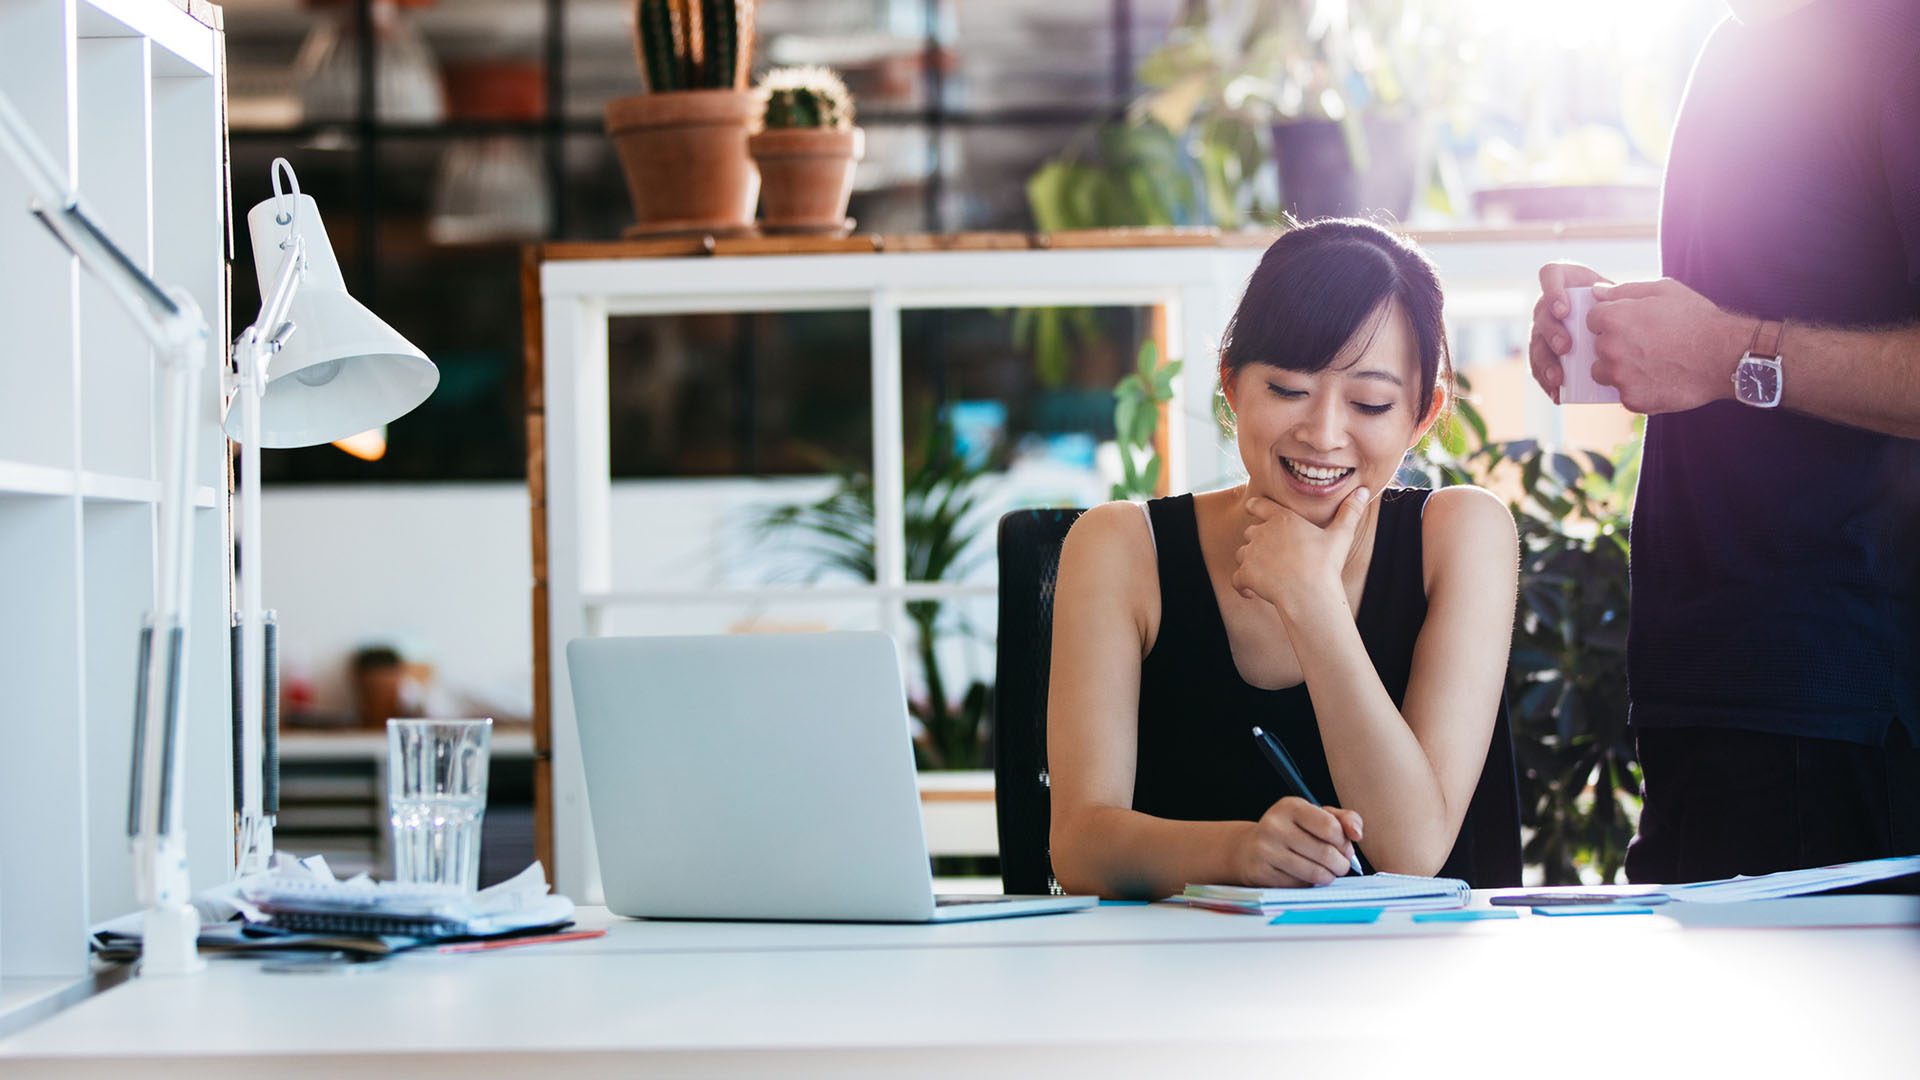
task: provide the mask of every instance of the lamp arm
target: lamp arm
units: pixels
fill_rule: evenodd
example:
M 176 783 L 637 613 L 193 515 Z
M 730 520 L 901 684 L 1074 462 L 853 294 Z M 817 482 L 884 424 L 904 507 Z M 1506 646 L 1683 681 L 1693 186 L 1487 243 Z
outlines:
M 195 948 L 198 920 L 192 909 L 179 794 L 184 785 L 184 739 L 188 620 L 192 567 L 192 488 L 195 471 L 194 418 L 199 405 L 198 382 L 208 360 L 210 332 L 205 318 L 187 293 L 162 287 L 91 219 L 60 169 L 4 94 L 0 94 L 0 150 L 25 177 L 33 196 L 29 209 L 118 303 L 153 346 L 163 374 L 162 424 L 156 606 L 141 636 L 128 821 L 140 898 L 147 910 L 142 969 L 154 973 L 185 973 L 201 966 Z
M 99 227 L 80 203 L 78 192 L 63 182 L 59 167 L 4 94 L 0 94 L 0 148 L 27 180 L 32 196 L 28 210 L 97 278 L 161 353 L 162 361 L 204 363 L 204 345 L 210 334 L 204 319 L 183 294 L 162 287 Z M 188 345 L 200 346 L 183 357 Z
M 240 691 L 235 720 L 241 768 L 237 770 L 236 868 L 241 875 L 265 871 L 272 851 L 277 799 L 268 797 L 277 765 L 267 746 L 278 741 L 267 729 L 265 612 L 262 603 L 264 542 L 261 521 L 260 449 L 262 404 L 272 359 L 297 329 L 287 318 L 306 268 L 306 240 L 295 230 L 281 246 L 283 254 L 256 320 L 238 338 L 233 349 L 234 388 L 230 408 L 240 410 L 240 491 L 236 506 L 239 520 L 237 535 L 242 550 L 238 612 Z M 258 762 L 260 769 L 245 767 Z
M 251 335 L 258 348 L 244 348 L 236 343 L 235 364 L 237 376 L 243 383 L 251 378 L 258 384 L 255 389 L 256 399 L 264 394 L 271 357 L 280 351 L 287 339 L 298 328 L 287 319 L 306 267 L 306 242 L 302 235 L 294 233 L 281 245 L 285 253 L 254 322 L 243 332 L 242 339 Z

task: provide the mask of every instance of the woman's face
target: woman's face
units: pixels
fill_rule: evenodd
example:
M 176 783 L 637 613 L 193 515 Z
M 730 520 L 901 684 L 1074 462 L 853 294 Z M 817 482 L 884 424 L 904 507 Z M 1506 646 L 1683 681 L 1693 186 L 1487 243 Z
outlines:
M 1328 368 L 1310 375 L 1259 362 L 1248 363 L 1226 383 L 1227 400 L 1235 415 L 1238 447 L 1249 478 L 1249 494 L 1269 497 L 1323 528 L 1331 521 L 1340 502 L 1360 485 L 1376 495 L 1386 487 L 1423 431 L 1428 418 L 1415 415 L 1419 405 L 1419 366 L 1412 328 L 1398 304 L 1391 302 L 1385 316 L 1366 319 Z

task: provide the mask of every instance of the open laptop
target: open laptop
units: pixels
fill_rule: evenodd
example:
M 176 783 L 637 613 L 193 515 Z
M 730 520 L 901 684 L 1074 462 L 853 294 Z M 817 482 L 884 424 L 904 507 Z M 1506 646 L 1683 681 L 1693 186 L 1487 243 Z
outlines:
M 1079 896 L 935 896 L 920 811 L 904 695 L 895 644 L 885 633 L 844 633 L 578 639 L 568 643 L 568 664 L 607 905 L 617 914 L 657 918 L 939 922 L 1058 912 L 1092 907 L 1097 899 Z

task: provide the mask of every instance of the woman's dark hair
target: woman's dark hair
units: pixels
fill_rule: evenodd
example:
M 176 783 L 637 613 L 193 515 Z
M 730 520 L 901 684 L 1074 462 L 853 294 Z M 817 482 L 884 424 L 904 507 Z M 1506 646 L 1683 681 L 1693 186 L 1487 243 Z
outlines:
M 1438 380 L 1452 381 L 1438 276 L 1430 260 L 1410 241 L 1374 223 L 1357 218 L 1317 219 L 1287 231 L 1266 250 L 1222 336 L 1221 363 L 1230 377 L 1255 362 L 1303 373 L 1322 372 L 1370 319 L 1376 331 L 1388 300 L 1397 301 L 1412 329 L 1419 362 L 1419 404 L 1416 420 L 1425 417 L 1433 402 Z

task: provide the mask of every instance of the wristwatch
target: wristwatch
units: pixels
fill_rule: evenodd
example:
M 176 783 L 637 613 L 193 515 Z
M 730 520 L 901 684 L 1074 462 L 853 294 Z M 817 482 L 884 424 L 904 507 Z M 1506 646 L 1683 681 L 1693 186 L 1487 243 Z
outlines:
M 1763 320 L 1755 328 L 1746 354 L 1742 356 L 1732 374 L 1732 382 L 1736 399 L 1746 405 L 1761 408 L 1776 408 L 1781 402 L 1784 382 L 1779 343 L 1785 328 L 1781 321 Z

